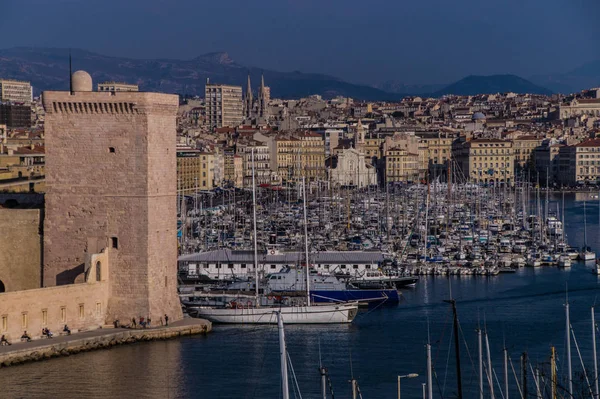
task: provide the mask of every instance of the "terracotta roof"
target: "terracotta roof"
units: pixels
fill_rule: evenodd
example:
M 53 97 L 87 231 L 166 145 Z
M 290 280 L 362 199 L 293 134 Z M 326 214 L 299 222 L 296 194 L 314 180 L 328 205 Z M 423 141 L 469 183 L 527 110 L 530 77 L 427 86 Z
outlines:
M 44 155 L 45 153 L 45 147 L 43 146 L 34 146 L 33 150 L 29 147 L 21 147 L 15 150 L 14 151 L 13 153 L 17 155 Z
M 600 138 L 595 138 L 597 139 L 588 139 L 580 143 L 575 145 L 575 147 L 600 147 Z

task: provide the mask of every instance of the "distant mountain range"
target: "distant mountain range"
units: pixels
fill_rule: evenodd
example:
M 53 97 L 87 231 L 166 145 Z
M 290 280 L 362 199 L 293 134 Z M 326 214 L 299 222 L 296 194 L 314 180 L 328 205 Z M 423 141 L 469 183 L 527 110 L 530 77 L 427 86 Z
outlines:
M 600 59 L 582 65 L 568 72 L 560 74 L 538 75 L 530 77 L 530 80 L 536 84 L 546 87 L 554 91 L 566 94 L 578 92 L 585 89 L 595 88 L 600 87 Z
M 254 90 L 259 86 L 261 73 L 264 73 L 265 84 L 271 88 L 272 96 L 278 98 L 298 98 L 316 94 L 329 98 L 340 95 L 365 100 L 399 100 L 403 95 L 386 92 L 372 87 L 349 83 L 328 75 L 293 72 L 279 72 L 240 65 L 230 58 L 227 53 L 208 53 L 189 60 L 156 59 L 152 60 L 143 60 L 106 56 L 80 49 L 72 49 L 73 70 L 83 69 L 90 73 L 95 83 L 106 81 L 118 81 L 138 84 L 143 91 L 155 91 L 204 96 L 204 89 L 207 77 L 214 83 L 241 85 L 245 88 L 248 72 L 250 74 Z M 0 77 L 31 81 L 36 91 L 68 89 L 69 50 L 56 48 L 18 48 L 0 50 Z
M 529 80 L 513 75 L 469 76 L 449 85 L 438 84 L 406 85 L 391 80 L 373 87 L 350 83 L 329 75 L 297 72 L 280 72 L 241 65 L 230 58 L 227 53 L 221 52 L 204 54 L 189 60 L 155 59 L 144 60 L 107 56 L 80 49 L 72 49 L 73 70 L 83 69 L 91 74 L 95 83 L 106 81 L 119 81 L 139 84 L 141 91 L 154 91 L 203 96 L 206 78 L 215 83 L 242 85 L 245 89 L 246 79 L 249 72 L 254 90 L 259 86 L 261 73 L 264 73 L 266 85 L 271 87 L 272 96 L 276 98 L 301 98 L 317 93 L 328 99 L 340 95 L 362 100 L 396 101 L 407 95 L 413 95 L 437 97 L 447 94 L 468 95 L 504 92 L 549 94 L 556 92 L 566 93 L 600 85 L 600 62 L 587 64 L 566 74 L 560 75 L 536 76 Z M 31 81 L 36 93 L 45 90 L 66 90 L 68 86 L 68 49 L 54 48 L 35 48 L 18 47 L 0 50 L 0 77 Z
M 389 80 L 386 81 L 372 86 L 384 91 L 392 93 L 397 93 L 405 95 L 423 95 L 427 93 L 432 93 L 442 89 L 448 85 L 446 84 L 405 84 L 401 82 L 394 80 Z
M 527 80 L 515 75 L 502 75 L 480 76 L 471 75 L 460 80 L 442 89 L 432 93 L 432 97 L 438 97 L 449 94 L 460 95 L 475 95 L 485 93 L 503 93 L 510 92 L 522 94 L 526 93 L 537 94 L 551 95 L 552 91 L 534 84 Z

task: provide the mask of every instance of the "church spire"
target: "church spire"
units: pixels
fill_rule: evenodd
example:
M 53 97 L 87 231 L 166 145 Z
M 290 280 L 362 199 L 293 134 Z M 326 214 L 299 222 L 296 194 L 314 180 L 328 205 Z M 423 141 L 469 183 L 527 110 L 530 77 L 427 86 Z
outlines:
M 260 117 L 264 117 L 266 115 L 266 111 L 267 103 L 265 86 L 264 81 L 264 73 L 261 72 L 261 81 L 260 88 L 258 94 L 258 113 Z
M 252 100 L 252 95 L 251 82 L 250 73 L 248 73 L 247 80 L 246 98 Z
M 250 119 L 252 117 L 253 99 L 251 85 L 250 73 L 248 71 L 247 82 L 246 95 L 244 104 L 245 110 L 244 114 L 246 118 Z

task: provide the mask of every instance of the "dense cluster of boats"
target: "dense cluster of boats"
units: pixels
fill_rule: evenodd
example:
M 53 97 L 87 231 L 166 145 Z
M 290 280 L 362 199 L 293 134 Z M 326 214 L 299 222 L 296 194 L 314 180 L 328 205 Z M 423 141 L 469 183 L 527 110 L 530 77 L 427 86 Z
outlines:
M 513 272 L 520 267 L 570 267 L 574 260 L 593 261 L 596 257 L 586 244 L 580 249 L 569 246 L 564 229 L 564 198 L 551 209 L 547 194 L 530 184 L 520 183 L 515 187 L 484 187 L 467 183 L 449 184 L 438 180 L 426 184 L 390 185 L 383 191 L 371 187 L 359 189 L 307 186 L 303 183 L 283 190 L 253 189 L 249 191 L 230 190 L 210 194 L 211 207 L 200 195 L 181 199 L 181 255 L 179 260 L 180 278 L 187 285 L 181 289 L 183 302 L 190 314 L 222 322 L 266 322 L 261 314 L 271 307 L 280 307 L 287 322 L 351 322 L 359 303 L 397 303 L 401 298 L 400 289 L 418 284 L 418 275 L 465 275 L 488 276 Z M 321 313 L 319 320 L 308 318 L 312 305 L 324 303 L 314 308 Z M 298 313 L 294 318 L 284 313 L 292 308 Z

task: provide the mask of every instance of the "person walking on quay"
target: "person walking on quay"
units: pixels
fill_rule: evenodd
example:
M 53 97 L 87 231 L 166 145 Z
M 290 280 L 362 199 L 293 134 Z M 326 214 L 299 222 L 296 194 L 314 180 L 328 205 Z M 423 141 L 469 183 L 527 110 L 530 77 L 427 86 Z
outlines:
M 165 319 L 165 325 L 168 326 L 168 322 L 169 318 L 167 314 L 166 313 L 164 317 Z
M 147 327 L 150 328 L 151 326 L 151 320 L 149 316 L 147 318 Z
M 134 316 L 132 319 L 132 328 L 135 329 L 137 328 L 136 320 Z

